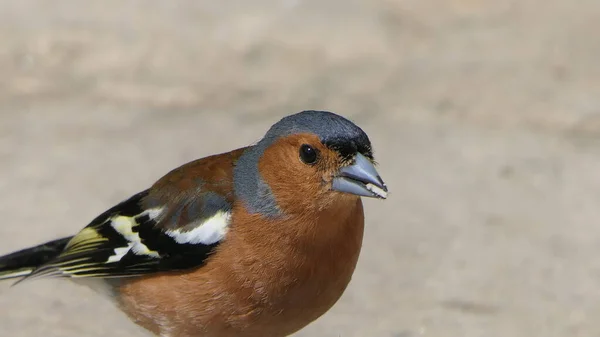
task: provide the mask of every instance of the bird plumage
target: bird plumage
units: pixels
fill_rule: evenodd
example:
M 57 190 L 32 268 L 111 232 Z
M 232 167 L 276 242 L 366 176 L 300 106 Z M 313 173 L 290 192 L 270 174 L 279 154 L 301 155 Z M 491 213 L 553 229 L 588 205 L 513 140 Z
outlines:
M 23 277 L 29 275 L 33 270 L 46 263 L 60 254 L 72 237 L 68 237 L 55 240 L 32 247 L 20 250 L 4 256 L 0 257 L 0 280 L 5 279 L 9 279 Z
M 273 126 L 256 145 L 196 160 L 171 171 L 149 188 L 116 205 L 96 218 L 76 235 L 15 253 L 0 258 L 0 279 L 24 276 L 24 280 L 51 276 L 106 280 L 119 306 L 134 322 L 161 336 L 243 337 L 264 336 L 287 336 L 319 317 L 337 301 L 349 282 L 359 256 L 362 240 L 364 221 L 363 207 L 359 196 L 386 198 L 387 188 L 373 167 L 373 151 L 366 133 L 349 120 L 329 112 L 306 111 L 284 118 Z

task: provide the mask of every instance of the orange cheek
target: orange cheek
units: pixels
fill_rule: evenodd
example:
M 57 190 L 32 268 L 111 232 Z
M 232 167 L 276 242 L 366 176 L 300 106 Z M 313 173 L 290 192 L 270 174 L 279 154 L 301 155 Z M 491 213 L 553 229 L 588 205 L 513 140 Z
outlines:
M 297 158 L 286 153 L 265 153 L 264 160 L 259 161 L 259 168 L 262 176 L 266 184 L 268 184 L 280 208 L 286 213 L 293 213 L 306 211 L 306 207 L 310 207 L 318 197 L 322 189 L 323 183 L 320 176 L 314 172 L 315 168 L 309 166 L 302 163 Z M 271 158 L 279 158 L 277 161 Z
M 263 179 L 269 186 L 280 208 L 285 212 L 304 212 L 307 208 L 311 208 L 320 203 L 322 198 L 329 198 L 330 187 L 333 176 L 337 170 L 338 160 L 337 154 L 321 145 L 319 139 L 311 135 L 300 135 L 293 137 L 283 138 L 275 142 L 265 150 L 259 162 L 259 170 Z M 302 144 L 313 144 L 320 153 L 319 162 L 314 165 L 308 165 L 302 162 L 299 156 L 299 150 Z

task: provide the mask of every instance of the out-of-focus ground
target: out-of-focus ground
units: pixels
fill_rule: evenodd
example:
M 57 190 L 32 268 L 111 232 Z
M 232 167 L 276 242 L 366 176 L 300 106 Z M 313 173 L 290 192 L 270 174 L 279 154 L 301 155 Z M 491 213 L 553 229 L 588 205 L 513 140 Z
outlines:
M 387 201 L 366 200 L 367 228 L 363 251 L 356 275 L 342 300 L 330 312 L 296 336 L 353 337 L 529 337 L 600 336 L 600 70 L 600 1 L 545 0 L 261 1 L 2 0 L 0 12 L 0 254 L 75 232 L 106 208 L 149 185 L 168 170 L 191 159 L 253 143 L 281 116 L 305 109 L 328 109 L 351 117 L 371 135 L 381 172 L 393 193 Z M 63 336 L 145 336 L 105 300 L 86 288 L 60 281 L 38 281 L 0 290 L 0 335 L 14 337 Z

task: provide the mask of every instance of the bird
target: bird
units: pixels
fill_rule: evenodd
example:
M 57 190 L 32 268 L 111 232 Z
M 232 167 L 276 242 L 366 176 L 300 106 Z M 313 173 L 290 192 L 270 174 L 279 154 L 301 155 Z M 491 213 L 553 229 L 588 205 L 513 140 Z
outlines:
M 17 283 L 44 278 L 65 278 L 91 287 L 107 295 L 133 322 L 156 336 L 166 337 L 284 337 L 297 332 L 327 312 L 344 293 L 354 273 L 362 246 L 365 217 L 361 197 L 384 199 L 388 198 L 388 189 L 377 171 L 370 139 L 362 129 L 347 118 L 329 111 L 305 110 L 282 118 L 270 127 L 262 139 L 252 145 L 191 161 L 169 172 L 146 189 L 117 204 L 95 218 L 75 235 L 54 240 L 0 257 L 0 279 L 16 279 Z

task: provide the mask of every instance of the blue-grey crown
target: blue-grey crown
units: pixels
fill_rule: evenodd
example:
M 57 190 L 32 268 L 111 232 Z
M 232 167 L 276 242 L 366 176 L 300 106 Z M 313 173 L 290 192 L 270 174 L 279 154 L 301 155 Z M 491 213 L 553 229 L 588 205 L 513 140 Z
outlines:
M 298 113 L 285 117 L 271 127 L 262 140 L 254 146 L 249 148 L 238 160 L 234 172 L 234 186 L 236 197 L 241 198 L 246 203 L 249 213 L 260 213 L 267 216 L 278 216 L 281 212 L 269 187 L 262 178 L 258 170 L 258 162 L 265 150 L 279 138 L 300 133 L 312 133 L 319 137 L 324 145 L 337 151 L 344 157 L 351 158 L 355 153 L 359 152 L 372 159 L 372 152 L 370 140 L 362 129 L 347 119 L 331 112 L 310 110 Z

